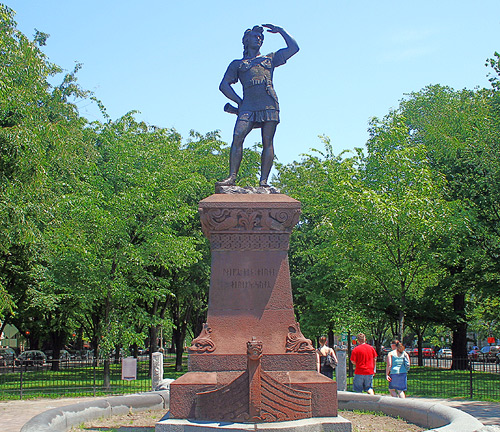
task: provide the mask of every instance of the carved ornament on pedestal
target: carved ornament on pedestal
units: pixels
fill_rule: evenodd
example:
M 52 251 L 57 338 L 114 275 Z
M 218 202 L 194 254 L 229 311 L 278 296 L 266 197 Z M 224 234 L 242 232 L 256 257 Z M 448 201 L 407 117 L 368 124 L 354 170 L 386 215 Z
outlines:
M 213 232 L 222 233 L 241 233 L 250 232 L 254 233 L 263 232 L 284 232 L 291 233 L 292 228 L 298 223 L 300 216 L 300 208 L 282 208 L 278 209 L 268 208 L 208 208 L 200 207 L 199 210 L 203 232 L 209 239 Z
M 214 352 L 216 348 L 214 343 L 211 339 L 211 335 L 212 330 L 208 324 L 204 322 L 203 328 L 199 336 L 191 341 L 192 343 L 188 350 L 191 353 L 209 353 Z
M 289 326 L 289 332 L 287 336 L 285 352 L 303 353 L 308 352 L 314 352 L 315 350 L 312 344 L 312 341 L 304 337 L 300 329 L 299 323 L 298 322 Z

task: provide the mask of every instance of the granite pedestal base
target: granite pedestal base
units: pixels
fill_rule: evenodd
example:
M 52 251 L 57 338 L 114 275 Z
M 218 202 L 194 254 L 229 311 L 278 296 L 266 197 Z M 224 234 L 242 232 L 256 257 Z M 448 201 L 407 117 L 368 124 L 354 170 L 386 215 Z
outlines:
M 333 417 L 313 418 L 300 420 L 281 422 L 253 424 L 241 423 L 229 423 L 211 422 L 177 419 L 166 419 L 156 424 L 155 432 L 216 432 L 216 430 L 223 432 L 253 432 L 257 431 L 268 432 L 352 432 L 352 427 L 351 422 L 340 416 Z

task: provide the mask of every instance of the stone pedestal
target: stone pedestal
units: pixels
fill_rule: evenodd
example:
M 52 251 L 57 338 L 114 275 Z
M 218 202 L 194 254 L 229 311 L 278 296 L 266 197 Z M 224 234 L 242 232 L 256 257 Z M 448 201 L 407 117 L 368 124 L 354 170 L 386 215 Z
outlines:
M 163 380 L 163 372 L 164 368 L 163 355 L 161 352 L 152 353 L 152 388 L 153 392 L 159 385 Z
M 184 419 L 261 422 L 313 417 L 337 417 L 337 394 L 336 383 L 317 372 L 316 354 L 311 342 L 302 335 L 294 314 L 288 259 L 289 237 L 300 216 L 300 202 L 281 194 L 215 194 L 199 202 L 199 210 L 204 234 L 209 238 L 211 247 L 211 279 L 207 320 L 202 332 L 193 342 L 189 352 L 188 373 L 171 383 L 170 413 L 173 418 Z M 303 408 L 293 409 L 300 404 Z
M 347 347 L 340 347 L 336 352 L 338 363 L 335 373 L 336 376 L 337 388 L 338 391 L 346 391 L 347 387 Z

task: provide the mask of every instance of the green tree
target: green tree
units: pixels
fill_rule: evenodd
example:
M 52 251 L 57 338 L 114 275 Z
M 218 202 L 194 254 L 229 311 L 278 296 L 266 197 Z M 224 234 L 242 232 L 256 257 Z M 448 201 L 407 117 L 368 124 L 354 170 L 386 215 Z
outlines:
M 470 319 L 468 312 L 472 308 L 466 303 L 471 293 L 483 296 L 498 296 L 498 233 L 500 193 L 498 186 L 499 175 L 498 144 L 499 140 L 498 93 L 496 89 L 491 90 L 485 89 L 456 91 L 450 88 L 436 85 L 411 94 L 401 104 L 400 108 L 412 133 L 413 140 L 425 146 L 428 159 L 434 172 L 445 178 L 443 193 L 447 200 L 454 203 L 453 229 L 436 241 L 434 247 L 436 257 L 446 275 L 437 286 L 444 297 L 448 299 L 448 307 L 443 307 L 443 322 L 453 330 L 453 347 L 454 364 L 466 356 L 467 326 Z
M 388 116 L 383 122 L 373 121 L 367 156 L 359 150 L 355 156 L 347 158 L 333 156 L 328 143 L 323 159 L 307 155 L 300 167 L 281 167 L 280 179 L 289 193 L 303 202 L 303 208 L 315 216 L 304 222 L 314 224 L 312 229 L 320 235 L 319 247 L 313 248 L 314 255 L 330 263 L 328 269 L 335 267 L 347 289 L 340 292 L 345 299 L 358 299 L 357 306 L 365 311 L 374 310 L 389 317 L 397 316 L 398 324 L 397 334 L 402 338 L 405 320 L 411 300 L 420 298 L 428 285 L 435 283 L 438 274 L 429 251 L 429 245 L 435 232 L 441 230 L 447 211 L 446 204 L 440 196 L 440 189 L 426 162 L 422 148 L 404 146 L 411 138 L 403 122 L 396 116 Z M 295 175 L 297 180 L 290 180 Z
M 35 338 L 39 332 L 35 331 L 40 321 L 40 311 L 35 311 L 33 305 L 54 305 L 45 297 L 40 295 L 40 285 L 45 279 L 45 246 L 43 232 L 53 219 L 53 209 L 60 195 L 80 181 L 80 167 L 84 166 L 88 153 L 93 153 L 86 138 L 85 120 L 79 118 L 74 104 L 68 102 L 69 98 L 86 97 L 86 93 L 80 90 L 76 84 L 75 71 L 65 75 L 60 86 L 54 87 L 49 84 L 48 79 L 61 72 L 61 69 L 49 62 L 38 46 L 44 44 L 48 35 L 37 31 L 33 42 L 17 30 L 13 11 L 5 6 L 0 4 L 0 267 L 0 292 L 6 306 L 1 331 L 6 324 L 14 323 L 22 330 L 29 331 L 34 344 L 39 343 Z

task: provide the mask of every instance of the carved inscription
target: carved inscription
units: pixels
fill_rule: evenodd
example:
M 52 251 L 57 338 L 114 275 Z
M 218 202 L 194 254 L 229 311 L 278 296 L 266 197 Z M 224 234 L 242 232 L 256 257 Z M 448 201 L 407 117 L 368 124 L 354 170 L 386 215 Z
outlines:
M 223 268 L 223 276 L 226 277 L 274 277 L 278 274 L 275 268 Z
M 223 268 L 222 273 L 225 287 L 233 289 L 271 289 L 278 272 L 275 268 Z

